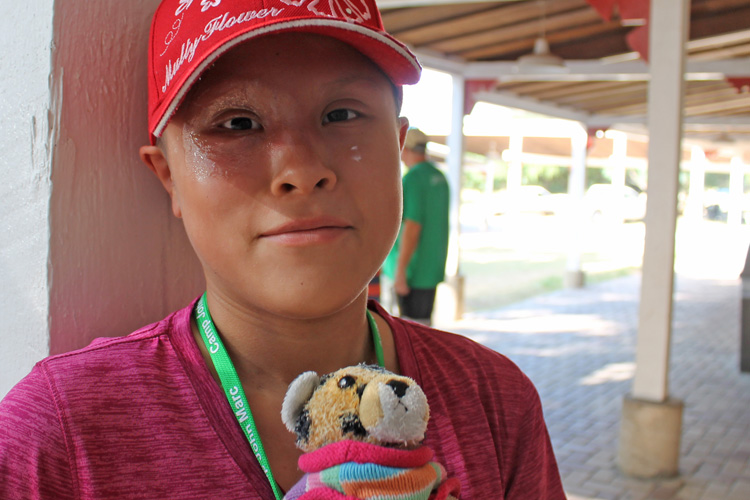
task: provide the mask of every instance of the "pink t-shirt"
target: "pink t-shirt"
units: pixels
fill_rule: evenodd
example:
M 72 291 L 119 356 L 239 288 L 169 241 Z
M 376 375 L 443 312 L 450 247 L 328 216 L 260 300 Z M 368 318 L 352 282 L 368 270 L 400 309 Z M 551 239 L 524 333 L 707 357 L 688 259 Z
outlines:
M 126 337 L 97 340 L 84 349 L 44 359 L 0 403 L 0 499 L 133 499 L 144 498 L 214 499 L 274 499 L 273 493 L 231 411 L 220 386 L 212 379 L 189 329 L 192 305 Z M 465 338 L 389 317 L 376 303 L 369 305 L 387 320 L 392 328 L 402 374 L 416 379 L 427 396 L 432 413 L 424 443 L 435 451 L 435 460 L 443 464 L 450 476 L 461 480 L 461 500 L 552 499 L 565 498 L 542 413 L 541 402 L 530 380 L 507 358 Z

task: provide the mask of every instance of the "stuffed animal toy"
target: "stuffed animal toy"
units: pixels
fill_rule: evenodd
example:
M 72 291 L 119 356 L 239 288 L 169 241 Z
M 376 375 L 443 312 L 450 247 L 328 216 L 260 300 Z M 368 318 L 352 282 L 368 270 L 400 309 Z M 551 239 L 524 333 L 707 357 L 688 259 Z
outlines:
M 297 446 L 306 453 L 299 458 L 299 467 L 307 474 L 285 495 L 284 500 L 338 500 L 387 498 L 409 500 L 445 500 L 458 498 L 459 486 L 457 479 L 447 479 L 443 466 L 432 461 L 433 451 L 421 445 L 429 417 L 429 409 L 426 397 L 421 388 L 410 378 L 394 374 L 380 367 L 364 364 L 345 368 L 321 377 L 314 372 L 306 372 L 298 376 L 289 387 L 282 406 L 282 419 L 287 428 L 297 436 Z

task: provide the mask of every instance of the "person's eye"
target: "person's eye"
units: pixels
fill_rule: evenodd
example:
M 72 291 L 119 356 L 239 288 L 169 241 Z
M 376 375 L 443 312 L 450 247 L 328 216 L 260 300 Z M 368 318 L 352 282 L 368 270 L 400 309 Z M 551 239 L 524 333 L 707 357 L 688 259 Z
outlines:
M 323 121 L 324 124 L 335 122 L 340 122 L 350 120 L 355 118 L 359 116 L 356 112 L 349 109 L 336 109 L 326 114 Z
M 222 128 L 232 130 L 248 130 L 259 129 L 260 125 L 249 117 L 235 117 L 221 123 L 219 126 Z

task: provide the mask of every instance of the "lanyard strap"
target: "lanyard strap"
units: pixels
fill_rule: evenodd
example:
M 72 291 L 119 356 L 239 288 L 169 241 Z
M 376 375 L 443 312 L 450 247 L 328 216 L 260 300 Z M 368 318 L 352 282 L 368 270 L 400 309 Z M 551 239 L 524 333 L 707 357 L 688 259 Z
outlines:
M 217 372 L 226 397 L 233 412 L 250 445 L 251 449 L 267 478 L 277 500 L 282 500 L 283 495 L 273 476 L 270 465 L 239 377 L 215 327 L 207 305 L 206 292 L 199 301 L 195 311 L 195 319 L 202 338 Z M 378 363 L 381 367 L 385 366 L 381 339 L 377 325 L 371 313 L 368 309 L 366 312 Z

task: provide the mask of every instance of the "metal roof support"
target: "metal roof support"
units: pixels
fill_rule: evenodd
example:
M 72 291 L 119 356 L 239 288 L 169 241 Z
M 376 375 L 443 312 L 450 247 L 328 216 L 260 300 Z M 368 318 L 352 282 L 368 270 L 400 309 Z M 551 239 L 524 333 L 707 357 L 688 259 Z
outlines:
M 636 352 L 636 366 L 632 394 L 624 399 L 618 463 L 625 474 L 642 477 L 677 475 L 678 469 L 683 403 L 669 397 L 668 379 L 672 321 L 675 237 L 677 209 L 678 178 L 681 156 L 685 58 L 690 0 L 652 0 L 650 22 L 650 79 L 648 97 L 649 159 L 646 228 Z

